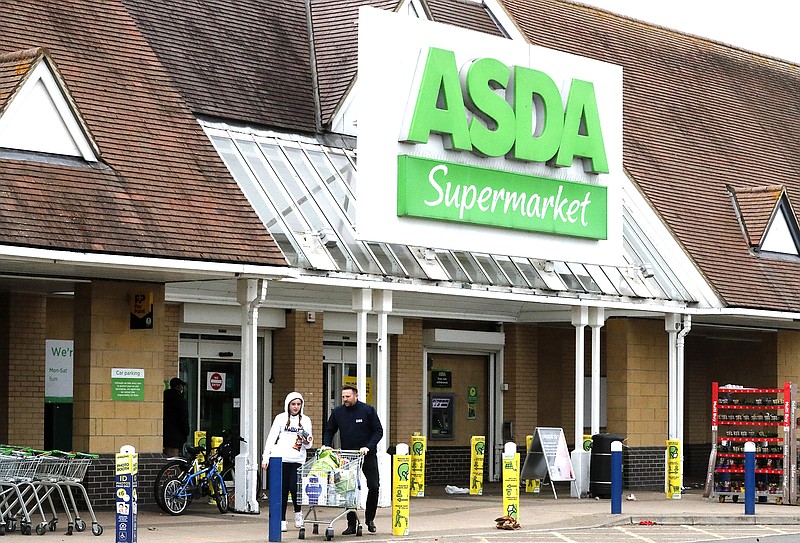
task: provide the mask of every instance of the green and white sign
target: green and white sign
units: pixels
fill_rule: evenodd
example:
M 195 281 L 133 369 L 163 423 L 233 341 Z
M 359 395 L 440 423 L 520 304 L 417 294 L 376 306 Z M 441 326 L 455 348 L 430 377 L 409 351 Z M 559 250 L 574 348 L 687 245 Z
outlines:
M 46 340 L 45 347 L 46 351 L 45 358 L 45 403 L 71 403 L 73 399 L 73 372 L 74 344 L 72 340 Z
M 602 239 L 606 237 L 606 207 L 607 191 L 606 187 L 554 180 L 533 176 L 403 155 L 398 158 L 398 176 L 397 215 L 412 216 L 500 227 Z
M 111 372 L 111 384 L 112 388 L 111 392 L 112 400 L 117 401 L 144 401 L 144 369 L 124 368 L 112 368 Z
M 367 7 L 360 10 L 358 93 L 354 114 L 357 118 L 359 167 L 357 232 L 361 239 L 429 247 L 568 260 L 580 252 L 583 262 L 618 263 L 622 250 L 622 68 L 610 64 Z

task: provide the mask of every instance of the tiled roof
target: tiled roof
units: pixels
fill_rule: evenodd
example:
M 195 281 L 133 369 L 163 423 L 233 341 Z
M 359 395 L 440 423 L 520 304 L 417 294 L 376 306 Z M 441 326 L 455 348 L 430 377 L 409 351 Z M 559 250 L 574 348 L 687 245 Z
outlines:
M 791 201 L 800 201 L 800 148 L 794 135 L 800 133 L 800 67 L 774 59 L 569 2 L 556 0 L 501 0 L 531 43 L 624 66 L 624 165 L 629 175 L 640 187 L 706 277 L 729 306 L 800 312 L 800 263 L 761 258 L 750 254 L 725 185 L 729 184 L 744 188 L 775 184 L 783 184 Z
M 306 131 L 315 131 L 315 106 L 311 75 L 306 8 L 304 1 L 226 0 L 123 0 L 124 4 L 137 20 L 139 27 L 182 92 L 190 108 L 197 114 Z
M 50 157 L 3 153 L 0 168 L 0 244 L 92 252 L 269 265 L 286 265 L 283 257 L 246 200 L 122 4 L 113 0 L 83 0 L 75 3 L 58 0 L 20 0 L 4 8 L 0 23 L 0 52 L 10 53 L 38 47 L 46 47 L 99 147 L 101 163 L 92 166 L 76 161 L 60 161 Z
M 433 20 L 437 22 L 481 32 L 492 35 L 501 36 L 502 34 L 482 3 L 474 0 L 427 0 L 427 4 L 431 13 Z
M 750 245 L 756 248 L 761 242 L 766 228 L 775 210 L 777 204 L 783 192 L 783 186 L 771 186 L 747 188 L 738 190 L 730 185 L 728 188 L 735 201 L 741 216 L 741 221 Z
M 359 7 L 368 6 L 392 11 L 397 4 L 398 0 L 313 0 L 311 4 L 312 8 L 312 20 L 320 100 L 321 117 L 323 125 L 329 124 L 346 92 L 353 82 L 357 72 L 358 55 L 357 24 Z
M 18 91 L 21 83 L 30 69 L 38 58 L 45 52 L 39 48 L 33 48 L 23 51 L 19 51 L 11 53 L 0 54 L 0 114 L 1 116 L 10 102 L 10 98 Z

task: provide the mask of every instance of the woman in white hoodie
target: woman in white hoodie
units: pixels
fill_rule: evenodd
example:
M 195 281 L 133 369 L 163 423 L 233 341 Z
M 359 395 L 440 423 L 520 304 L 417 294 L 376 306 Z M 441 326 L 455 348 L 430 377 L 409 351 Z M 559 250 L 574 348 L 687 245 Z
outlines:
M 266 439 L 262 460 L 262 467 L 267 470 L 271 456 L 278 456 L 282 458 L 282 531 L 287 531 L 286 512 L 290 491 L 294 502 L 295 519 L 295 527 L 299 528 L 303 526 L 303 517 L 298 492 L 297 470 L 306 461 L 307 449 L 311 447 L 313 440 L 311 419 L 303 413 L 303 396 L 298 392 L 291 392 L 285 398 L 285 412 L 279 414 L 275 417 L 269 433 Z

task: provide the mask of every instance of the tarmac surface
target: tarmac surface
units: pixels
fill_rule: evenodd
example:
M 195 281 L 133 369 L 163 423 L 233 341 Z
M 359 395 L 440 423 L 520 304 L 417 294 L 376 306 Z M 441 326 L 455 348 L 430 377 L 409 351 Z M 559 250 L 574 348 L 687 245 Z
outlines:
M 703 497 L 701 489 L 689 489 L 678 499 L 667 499 L 664 493 L 623 490 L 622 514 L 611 514 L 611 501 L 607 499 L 570 498 L 568 486 L 556 485 L 558 499 L 554 498 L 551 487 L 543 487 L 540 494 L 521 493 L 519 521 L 520 530 L 498 530 L 494 519 L 504 514 L 500 484 L 491 483 L 485 486 L 484 495 L 447 494 L 443 487 L 426 487 L 426 497 L 412 498 L 410 506 L 409 535 L 393 536 L 391 530 L 391 507 L 379 508 L 376 520 L 377 533 L 369 534 L 364 525 L 362 537 L 341 536 L 347 522 L 343 518 L 334 523 L 334 541 L 354 540 L 372 543 L 401 540 L 438 542 L 457 541 L 538 541 L 536 533 L 550 533 L 591 528 L 612 527 L 625 531 L 625 526 L 658 525 L 705 526 L 773 526 L 775 532 L 784 533 L 779 527 L 792 528 L 791 533 L 800 533 L 800 507 L 757 502 L 754 515 L 745 515 L 743 500 L 736 503 Z M 138 517 L 138 541 L 145 543 L 188 541 L 200 543 L 244 543 L 269 541 L 269 503 L 263 501 L 261 514 L 219 513 L 215 506 L 198 501 L 191 504 L 181 516 L 173 516 L 151 509 L 140 511 Z M 103 534 L 97 537 L 91 535 L 91 517 L 82 512 L 82 519 L 88 524 L 85 532 L 65 536 L 61 520 L 57 530 L 45 534 L 43 541 L 86 539 L 98 543 L 116 540 L 114 512 L 109 511 L 96 512 L 97 522 L 104 527 Z M 333 508 L 317 508 L 318 520 L 326 521 L 315 535 L 307 525 L 305 539 L 322 542 L 328 522 L 344 510 Z M 281 534 L 281 541 L 296 541 L 299 533 L 290 519 L 289 531 Z M 4 537 L 20 537 L 18 532 Z M 600 541 L 599 536 L 589 541 Z M 626 499 L 632 494 L 635 500 Z

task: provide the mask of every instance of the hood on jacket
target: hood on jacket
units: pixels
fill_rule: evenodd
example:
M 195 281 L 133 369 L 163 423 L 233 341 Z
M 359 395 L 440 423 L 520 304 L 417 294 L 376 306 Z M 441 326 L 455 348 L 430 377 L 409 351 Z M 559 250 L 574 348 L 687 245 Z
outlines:
M 287 415 L 289 415 L 289 403 L 294 400 L 298 399 L 302 402 L 300 410 L 298 416 L 302 417 L 304 408 L 304 401 L 303 396 L 298 392 L 294 391 L 289 393 L 286 397 L 284 405 L 284 409 Z

